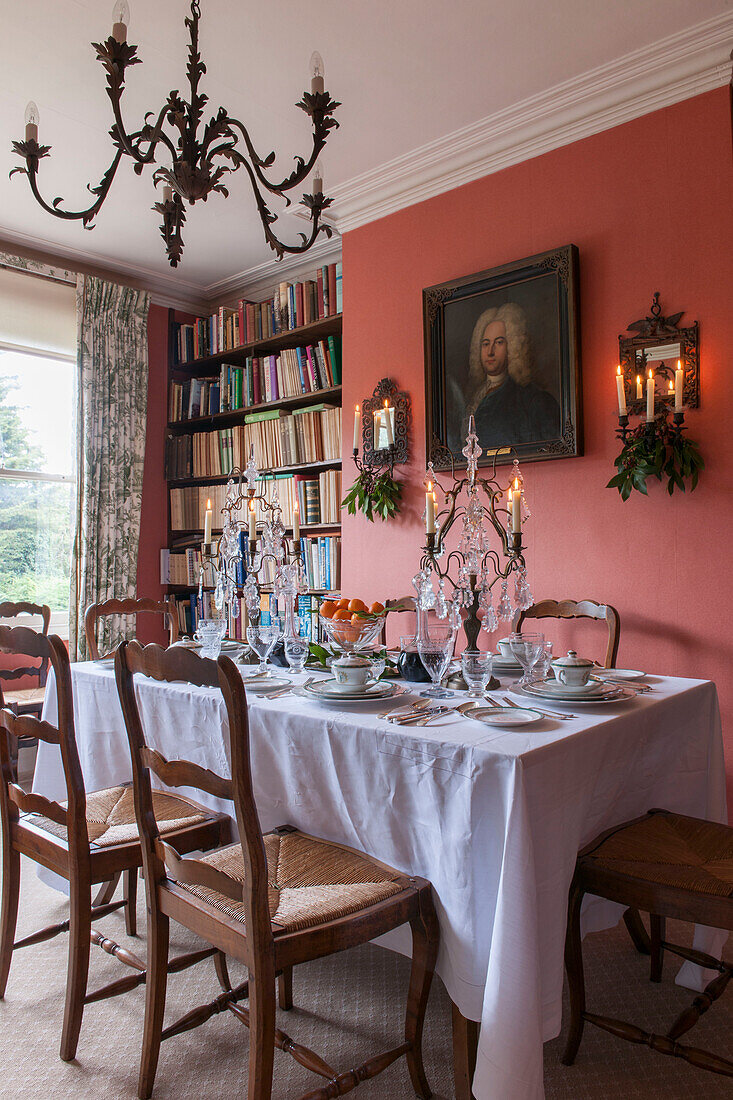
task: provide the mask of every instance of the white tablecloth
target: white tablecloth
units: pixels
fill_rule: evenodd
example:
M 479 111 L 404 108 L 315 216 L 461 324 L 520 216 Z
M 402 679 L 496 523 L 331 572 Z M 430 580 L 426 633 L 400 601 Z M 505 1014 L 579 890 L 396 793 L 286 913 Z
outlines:
M 460 717 L 431 727 L 399 728 L 364 712 L 330 709 L 292 694 L 273 701 L 250 697 L 250 727 L 257 802 L 263 830 L 285 823 L 365 851 L 400 869 L 430 879 L 435 891 L 442 938 L 437 970 L 463 1015 L 482 1022 L 474 1089 L 477 1100 L 531 1100 L 542 1097 L 542 1043 L 560 1033 L 567 893 L 578 849 L 603 830 L 656 806 L 716 820 L 726 820 L 723 754 L 716 688 L 707 681 L 657 678 L 652 692 L 629 703 L 587 709 L 574 721 L 548 719 L 523 731 L 500 731 Z M 158 748 L 169 758 L 181 756 L 228 777 L 229 743 L 223 701 L 211 690 L 141 681 L 138 691 L 143 721 Z M 72 668 L 77 737 L 85 782 L 90 790 L 131 779 L 129 752 L 111 666 L 85 663 Z M 52 798 L 65 796 L 58 748 L 41 744 L 33 788 Z M 586 927 L 607 927 L 619 920 L 620 907 L 596 900 L 586 910 Z M 410 952 L 408 928 L 387 937 L 388 946 Z M 45 718 L 55 721 L 55 689 L 50 676 Z M 231 810 L 231 805 L 201 798 L 215 808 Z

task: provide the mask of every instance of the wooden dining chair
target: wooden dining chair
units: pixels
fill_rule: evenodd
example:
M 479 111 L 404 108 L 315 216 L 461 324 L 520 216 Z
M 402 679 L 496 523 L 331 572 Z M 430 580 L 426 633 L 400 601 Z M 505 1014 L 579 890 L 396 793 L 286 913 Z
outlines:
M 137 870 L 142 860 L 130 784 L 86 793 L 75 738 L 70 664 L 66 648 L 60 637 L 43 635 L 27 628 L 0 627 L 0 653 L 47 660 L 53 670 L 59 721 L 56 726 L 30 715 L 18 716 L 4 706 L 0 687 L 0 820 L 2 827 L 2 909 L 0 919 L 0 999 L 4 998 L 14 951 L 69 931 L 67 986 L 60 1054 L 65 1062 L 75 1057 L 85 1005 L 135 988 L 146 981 L 146 963 L 95 929 L 91 922 L 125 906 L 127 934 L 135 935 Z M 15 941 L 20 889 L 20 859 L 24 855 L 69 881 L 70 918 Z M 149 804 L 160 832 L 174 838 L 179 850 L 207 849 L 229 841 L 231 822 L 227 815 L 212 813 L 186 798 L 155 792 Z M 68 800 L 60 803 L 28 791 L 13 780 L 10 741 L 26 735 L 60 747 Z M 90 944 L 94 943 L 133 969 L 134 973 L 87 993 Z M 216 952 L 209 949 L 172 961 L 171 968 L 179 970 Z M 124 872 L 126 893 L 122 900 L 111 900 L 120 877 Z M 105 884 L 92 902 L 92 884 Z M 43 984 L 39 974 L 41 997 Z
M 679 1042 L 724 991 L 733 973 L 733 966 L 694 949 L 665 941 L 666 917 L 733 931 L 733 827 L 653 808 L 643 816 L 604 832 L 579 853 L 570 891 L 565 956 L 570 998 L 570 1025 L 562 1062 L 571 1066 L 578 1051 L 586 1021 L 618 1037 L 686 1061 L 699 1068 L 733 1078 L 733 1061 Z M 651 1033 L 634 1024 L 586 1011 L 580 923 L 581 904 L 586 893 L 604 898 L 650 913 L 651 936 L 638 946 L 651 956 L 651 982 L 661 982 L 665 950 L 718 974 L 663 1035 Z
M 620 617 L 618 611 L 610 605 L 596 603 L 590 600 L 575 601 L 571 600 L 556 601 L 552 600 L 544 600 L 517 614 L 514 621 L 513 630 L 519 632 L 525 619 L 550 618 L 569 619 L 584 618 L 605 621 L 608 633 L 607 644 L 603 668 L 615 668 L 620 638 Z
M 158 601 L 148 598 L 113 599 L 90 605 L 85 612 L 85 633 L 89 659 L 95 660 L 112 655 L 112 651 L 100 653 L 97 636 L 98 629 L 97 624 L 99 619 L 114 615 L 137 615 L 141 613 L 151 613 L 162 614 L 166 620 L 169 639 L 169 645 L 178 640 L 179 636 L 177 611 L 175 598 Z
M 18 714 L 35 714 L 40 717 L 45 696 L 45 690 L 48 668 L 48 658 L 43 658 L 32 664 L 0 669 L 0 681 L 11 683 L 15 680 L 30 678 L 37 682 L 33 685 L 21 688 L 9 688 L 4 691 L 4 705 Z M 0 603 L 0 620 L 9 626 L 32 626 L 33 620 L 42 620 L 42 634 L 47 636 L 50 623 L 51 611 L 49 606 L 23 602 L 6 602 Z M 6 620 L 20 620 L 11 623 Z
M 404 1054 L 416 1095 L 427 1099 L 431 1094 L 423 1067 L 421 1045 L 424 1016 L 438 947 L 439 932 L 429 882 L 404 875 L 361 852 L 305 834 L 287 825 L 263 835 L 254 799 L 246 695 L 240 671 L 226 655 L 213 662 L 181 648 L 142 647 L 134 641 L 120 645 L 115 658 L 117 682 L 131 748 L 135 800 L 142 843 L 147 896 L 150 962 L 146 992 L 145 1024 L 138 1094 L 144 1100 L 152 1093 L 161 1042 L 207 1020 L 226 1008 L 250 1029 L 248 1100 L 270 1100 L 275 1046 L 324 1079 L 323 1086 L 308 1092 L 300 1100 L 325 1100 L 347 1094 L 361 1082 L 376 1076 Z M 281 1006 L 290 1008 L 292 966 L 361 944 L 407 922 L 412 927 L 413 955 L 403 1040 L 397 1046 L 341 1073 L 275 1026 L 275 981 L 280 980 Z M 167 760 L 154 748 L 154 730 L 143 730 L 134 685 L 136 675 L 215 688 L 223 692 L 231 744 L 231 780 L 184 760 Z M 151 773 L 168 786 L 186 785 L 234 802 L 240 842 L 199 858 L 182 858 L 174 838 L 160 836 L 151 805 Z M 166 996 L 166 966 L 171 918 L 248 967 L 249 980 L 232 989 L 223 957 L 216 970 L 223 991 L 208 1004 L 191 1010 L 182 1019 L 163 1028 Z M 238 1004 L 248 997 L 248 1008 Z

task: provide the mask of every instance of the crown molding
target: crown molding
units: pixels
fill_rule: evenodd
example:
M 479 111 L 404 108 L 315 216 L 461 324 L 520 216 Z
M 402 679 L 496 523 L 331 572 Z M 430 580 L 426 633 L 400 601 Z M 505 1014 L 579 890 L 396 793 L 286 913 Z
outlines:
M 265 298 L 272 295 L 281 281 L 296 281 L 305 276 L 312 275 L 314 267 L 322 266 L 340 259 L 342 249 L 339 231 L 335 231 L 333 237 L 311 247 L 306 254 L 285 256 L 281 261 L 269 260 L 208 285 L 201 290 L 209 302 L 220 302 L 225 299 L 246 297 Z
M 733 32 L 733 10 L 635 51 L 418 148 L 333 189 L 332 219 L 342 233 L 493 173 L 662 108 L 726 84 L 731 76 L 729 54 Z

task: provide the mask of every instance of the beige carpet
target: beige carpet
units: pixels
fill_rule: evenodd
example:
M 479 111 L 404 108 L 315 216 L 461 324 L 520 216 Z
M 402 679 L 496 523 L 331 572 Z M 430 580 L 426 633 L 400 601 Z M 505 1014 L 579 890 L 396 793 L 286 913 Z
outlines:
M 61 1098 L 108 1100 L 135 1096 L 144 991 L 86 1007 L 77 1061 L 66 1065 L 58 1059 L 65 981 L 65 937 L 16 952 L 6 999 L 0 1003 L 0 1096 L 9 1100 L 43 1100 Z M 342 1071 L 398 1041 L 408 961 L 387 951 L 369 946 L 300 968 L 295 975 L 295 1010 L 280 1014 L 279 1026 L 320 1053 Z M 562 1038 L 546 1045 L 546 1097 L 603 1099 L 733 1097 L 733 1083 L 611 1038 L 588 1026 L 576 1067 L 566 1068 L 558 1064 Z M 223 1096 L 246 1097 L 247 1031 L 228 1013 L 163 1045 L 154 1096 L 160 1100 L 214 1100 Z M 692 996 L 673 985 L 670 965 L 661 988 L 646 981 L 646 965 L 620 928 L 586 940 L 590 1007 L 602 1012 L 621 1014 L 628 999 L 638 1022 L 661 1029 Z M 440 981 L 434 983 L 425 1035 L 426 1067 L 437 1100 L 452 1098 L 449 1003 Z M 31 864 L 24 865 L 19 936 L 65 917 L 65 899 L 39 882 Z M 211 962 L 169 979 L 169 1021 L 219 992 Z M 695 1044 L 724 1053 L 733 1049 L 733 994 L 712 1008 L 693 1034 Z M 316 1078 L 276 1050 L 274 1100 L 298 1097 L 319 1083 Z M 413 1095 L 403 1060 L 376 1079 L 359 1087 L 354 1096 L 406 1100 Z M 93 947 L 90 989 L 125 972 L 119 963 Z M 99 922 L 99 927 L 120 943 L 126 943 L 122 914 L 114 914 Z M 176 952 L 192 948 L 194 938 L 174 925 L 173 946 Z M 130 944 L 141 953 L 144 939 Z

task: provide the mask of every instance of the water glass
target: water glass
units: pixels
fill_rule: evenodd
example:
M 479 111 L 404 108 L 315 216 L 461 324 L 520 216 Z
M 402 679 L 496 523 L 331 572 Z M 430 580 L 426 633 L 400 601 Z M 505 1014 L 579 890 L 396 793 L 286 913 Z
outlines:
M 387 656 L 386 650 L 382 649 L 363 654 L 370 662 L 372 679 L 377 682 L 385 671 Z
M 194 636 L 194 641 L 200 645 L 200 655 L 205 658 L 216 660 L 220 654 L 222 642 L 227 630 L 227 619 L 220 619 L 200 618 Z
M 280 637 L 279 622 L 264 625 L 260 624 L 248 626 L 246 631 L 248 644 L 252 650 L 259 658 L 260 662 L 257 675 L 268 678 L 271 674 L 268 664 L 268 659 Z
M 510 635 L 510 641 L 512 652 L 516 656 L 524 671 L 524 675 L 519 682 L 519 686 L 525 686 L 531 683 L 534 678 L 532 673 L 534 666 L 539 658 L 545 643 L 544 633 L 520 633 Z
M 488 653 L 482 652 L 464 651 L 461 660 L 463 676 L 469 689 L 469 696 L 473 698 L 479 698 L 483 696 L 492 673 L 492 656 Z
M 286 659 L 290 668 L 293 673 L 301 673 L 303 670 L 309 655 L 309 643 L 307 639 L 296 635 L 291 635 L 285 638 L 284 646 Z
M 535 677 L 544 681 L 549 678 L 553 653 L 553 643 L 545 641 L 541 652 L 535 667 Z
M 451 697 L 454 693 L 439 686 L 442 679 L 448 669 L 452 658 L 456 635 L 456 631 L 452 626 L 436 625 L 430 625 L 422 636 L 418 637 L 417 644 L 418 652 L 423 665 L 430 676 L 433 686 L 421 692 L 420 695 L 436 698 Z

